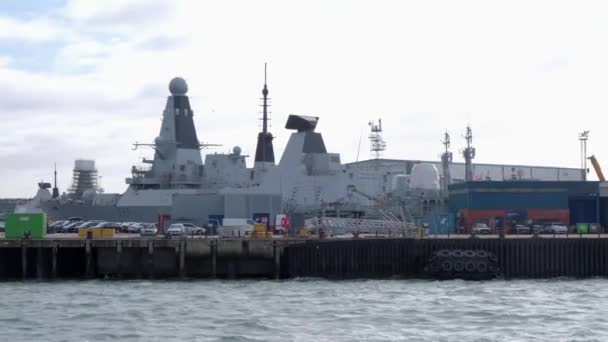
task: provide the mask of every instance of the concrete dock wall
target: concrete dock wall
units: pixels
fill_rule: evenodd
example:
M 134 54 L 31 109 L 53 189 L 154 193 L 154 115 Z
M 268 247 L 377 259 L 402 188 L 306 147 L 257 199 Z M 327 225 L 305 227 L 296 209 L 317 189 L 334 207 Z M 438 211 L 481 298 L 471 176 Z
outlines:
M 425 269 L 433 252 L 443 249 L 458 250 L 485 250 L 496 255 L 499 268 L 499 275 L 508 278 L 590 277 L 597 276 L 608 276 L 608 238 L 575 238 L 536 238 L 514 239 L 487 238 L 455 239 L 390 239 L 335 241 L 322 241 L 290 246 L 285 257 L 287 261 L 287 273 L 292 277 L 356 278 L 411 277 L 425 277 Z
M 490 238 L 416 239 L 380 238 L 376 239 L 322 240 L 288 239 L 246 240 L 191 239 L 179 240 L 133 238 L 127 239 L 26 239 L 22 240 L 0 239 L 0 280 L 15 279 L 95 278 L 125 279 L 130 278 L 272 278 L 317 277 L 336 279 L 402 277 L 426 277 L 425 271 L 434 252 L 444 249 L 457 250 L 483 250 L 495 254 L 500 275 L 506 278 L 531 278 L 608 276 L 608 238 L 573 238 L 532 238 L 512 239 Z

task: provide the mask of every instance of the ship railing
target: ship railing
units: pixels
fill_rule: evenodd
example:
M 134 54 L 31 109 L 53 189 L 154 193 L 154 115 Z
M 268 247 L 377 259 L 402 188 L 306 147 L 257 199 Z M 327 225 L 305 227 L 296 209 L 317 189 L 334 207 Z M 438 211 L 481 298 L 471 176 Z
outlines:
M 418 228 L 414 223 L 408 222 L 385 220 L 358 219 L 348 218 L 323 217 L 315 217 L 305 221 L 306 226 L 313 231 L 328 230 L 338 235 L 345 234 L 351 234 L 355 235 L 364 234 L 370 234 L 394 236 L 413 237 L 418 236 Z

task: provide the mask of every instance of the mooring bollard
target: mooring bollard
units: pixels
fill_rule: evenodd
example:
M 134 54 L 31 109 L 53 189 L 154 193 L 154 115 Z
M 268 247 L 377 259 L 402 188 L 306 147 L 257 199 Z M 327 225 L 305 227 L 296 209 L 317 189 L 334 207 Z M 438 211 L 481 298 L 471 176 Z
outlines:
M 212 258 L 212 276 L 214 279 L 217 275 L 217 253 L 218 247 L 217 249 L 218 241 L 219 240 L 212 240 L 210 246 Z
M 36 269 L 37 279 L 39 280 L 43 279 L 43 249 L 42 247 L 38 247 L 37 250 L 37 258 Z
M 280 265 L 280 249 L 277 244 L 277 241 L 273 241 L 273 250 L 275 258 L 275 268 L 274 273 L 275 279 L 279 279 L 280 277 L 281 270 Z
M 58 246 L 57 244 L 53 244 L 52 251 L 52 278 L 57 278 L 58 273 L 57 270 Z
M 186 274 L 185 262 L 186 246 L 186 241 L 187 240 L 183 239 L 179 241 L 179 274 L 180 278 L 185 278 Z
M 116 261 L 115 259 L 116 265 L 116 273 L 118 277 L 122 277 L 121 254 L 122 256 L 122 244 L 121 240 L 116 240 Z
M 91 240 L 87 239 L 85 242 L 86 263 L 86 268 L 85 273 L 87 278 L 91 278 L 92 276 L 92 255 Z M 89 235 L 90 230 L 88 233 L 87 231 L 87 238 Z M 92 237 L 92 233 L 91 231 L 91 235 Z
M 26 279 L 27 275 L 27 246 L 24 240 L 22 240 L 21 243 L 21 257 L 22 275 L 22 279 Z

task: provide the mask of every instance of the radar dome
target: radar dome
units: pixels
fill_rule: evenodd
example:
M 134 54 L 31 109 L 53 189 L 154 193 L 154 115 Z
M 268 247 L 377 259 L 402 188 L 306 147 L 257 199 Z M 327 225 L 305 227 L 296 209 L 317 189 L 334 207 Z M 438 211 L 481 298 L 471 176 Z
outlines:
M 97 192 L 95 190 L 91 189 L 87 190 L 85 190 L 82 195 L 82 200 L 86 203 L 92 203 L 96 196 L 97 196 Z
M 419 164 L 415 164 L 411 172 L 410 179 L 410 186 L 412 189 L 435 190 L 440 190 L 439 173 L 435 165 L 427 163 L 421 163 Z
M 240 147 L 239 146 L 235 146 L 233 149 L 233 154 L 238 155 L 240 155 L 242 151 Z
M 179 77 L 176 77 L 171 80 L 169 85 L 169 89 L 172 95 L 184 95 L 188 92 L 188 87 L 186 82 L 183 78 Z

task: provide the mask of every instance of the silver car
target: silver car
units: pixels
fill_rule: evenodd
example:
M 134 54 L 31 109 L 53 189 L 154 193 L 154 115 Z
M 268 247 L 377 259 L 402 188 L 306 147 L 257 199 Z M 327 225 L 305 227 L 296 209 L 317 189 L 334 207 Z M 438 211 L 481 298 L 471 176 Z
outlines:
M 565 234 L 568 232 L 568 228 L 564 225 L 560 223 L 554 223 L 552 224 L 547 228 L 555 234 Z
M 158 230 L 155 224 L 146 224 L 148 225 L 144 225 L 140 230 L 140 235 L 143 236 L 156 236 L 158 232 Z
M 489 234 L 492 232 L 490 228 L 487 224 L 483 223 L 477 223 L 473 226 L 472 231 L 475 234 Z
M 166 235 L 170 237 L 177 237 L 186 236 L 187 232 L 183 225 L 179 224 L 173 224 L 166 230 Z

